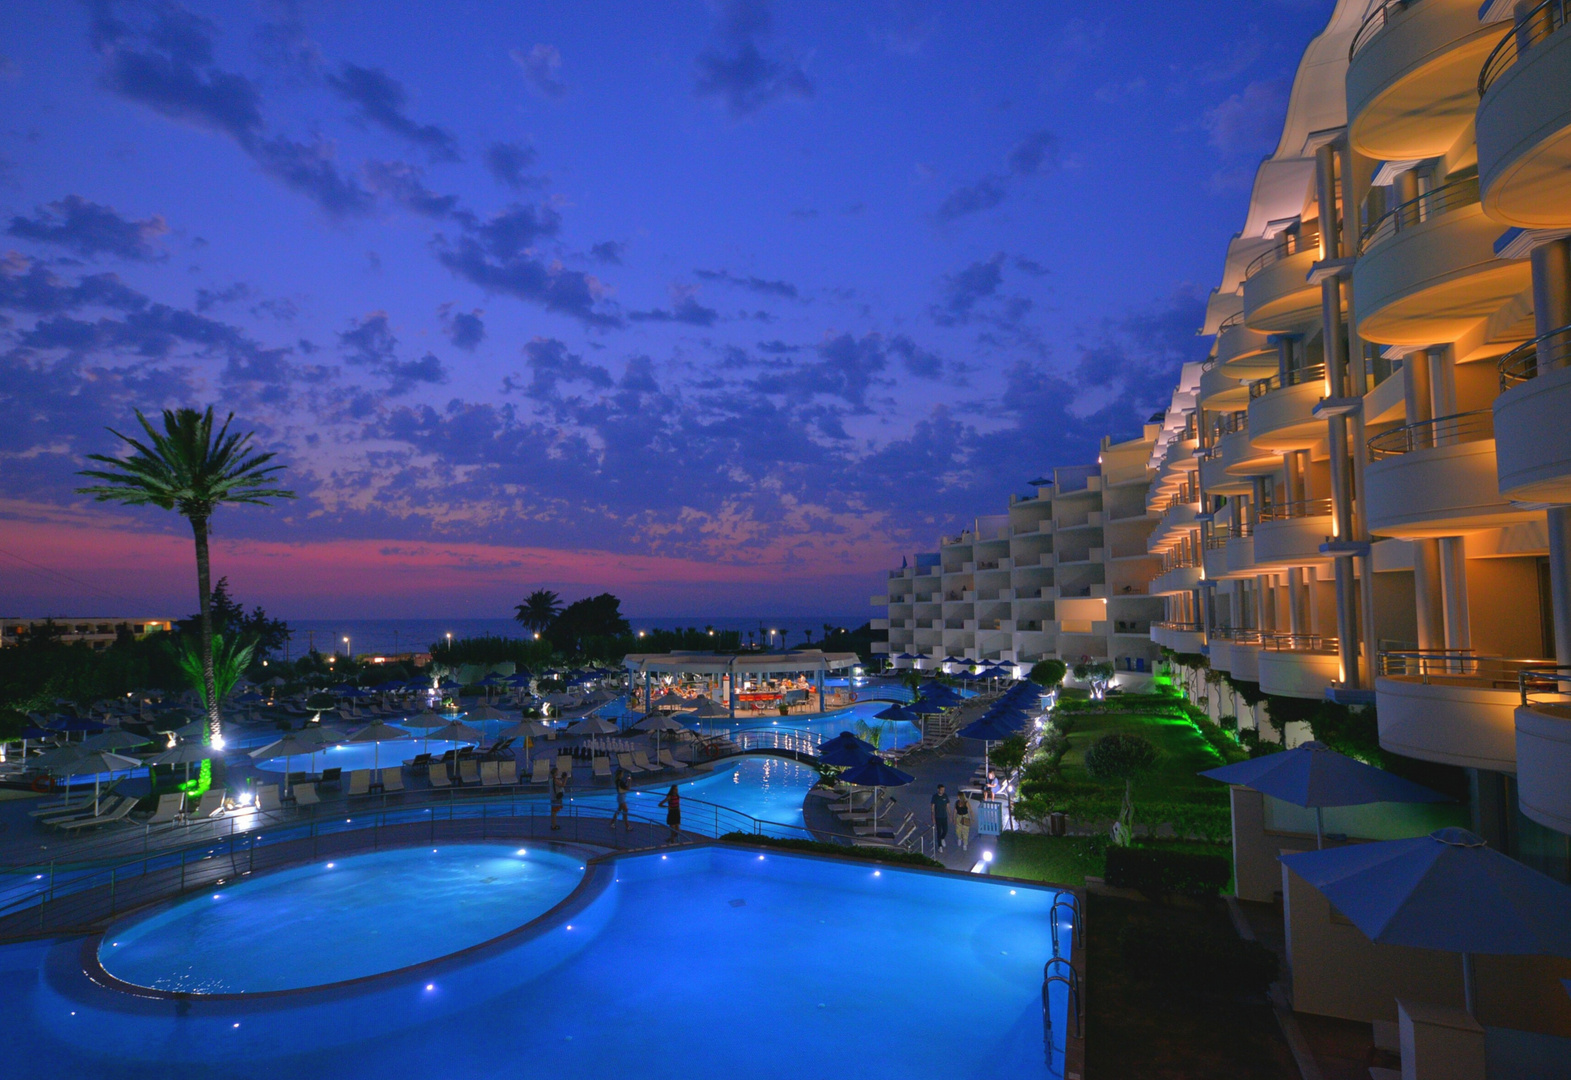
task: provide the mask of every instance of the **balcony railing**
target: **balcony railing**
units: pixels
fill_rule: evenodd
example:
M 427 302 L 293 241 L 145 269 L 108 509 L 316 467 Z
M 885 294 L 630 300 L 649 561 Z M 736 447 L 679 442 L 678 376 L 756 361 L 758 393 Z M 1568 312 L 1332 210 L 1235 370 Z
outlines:
M 1380 460 L 1423 449 L 1494 439 L 1493 410 L 1485 409 L 1425 421 L 1393 429 L 1368 439 L 1368 454 L 1371 461 Z
M 1260 522 L 1280 521 L 1319 516 L 1327 516 L 1332 514 L 1332 500 L 1328 498 L 1311 499 L 1281 502 L 1261 508 L 1259 518 Z
M 1226 543 L 1229 538 L 1225 533 L 1214 533 L 1206 537 L 1204 544 L 1205 550 L 1225 550 Z
M 1330 653 L 1338 651 L 1338 638 L 1334 636 L 1269 631 L 1260 633 L 1260 644 L 1270 651 Z
M 1559 711 L 1571 706 L 1571 666 L 1555 664 L 1551 661 L 1544 661 L 1543 665 L 1523 669 L 1518 672 L 1518 682 L 1521 704 L 1525 706 L 1554 707 Z
M 1365 230 L 1361 240 L 1360 254 L 1365 254 L 1372 248 L 1404 230 L 1480 201 L 1479 179 L 1475 176 L 1470 176 L 1437 187 L 1390 209 Z
M 1244 275 L 1246 281 L 1265 268 L 1280 260 L 1300 253 L 1313 247 L 1318 248 L 1319 236 L 1318 228 L 1305 225 L 1297 232 L 1284 233 L 1275 245 L 1258 256 L 1247 265 Z
M 1239 311 L 1230 316 L 1221 323 L 1218 328 L 1218 335 L 1232 328 L 1243 325 L 1244 319 L 1244 311 Z
M 1159 629 L 1182 632 L 1201 633 L 1204 629 L 1201 623 L 1195 622 L 1160 621 L 1151 623 L 1152 629 Z
M 1325 364 L 1316 364 L 1296 369 L 1290 369 L 1287 373 L 1287 385 L 1291 386 L 1318 381 L 1323 381 L 1325 377 Z M 1281 373 L 1249 383 L 1250 399 L 1258 398 L 1282 388 L 1283 384 Z
M 1478 93 L 1481 98 L 1491 85 L 1527 51 L 1566 25 L 1571 13 L 1571 0 L 1545 0 L 1516 20 L 1511 31 L 1497 44 L 1487 58 L 1481 70 L 1478 82 Z
M 1556 666 L 1553 660 L 1528 658 L 1524 659 L 1477 655 L 1470 650 L 1438 650 L 1385 651 L 1380 654 L 1380 673 L 1386 677 L 1413 679 L 1426 684 L 1433 682 L 1458 682 L 1498 689 L 1517 689 L 1523 685 L 1522 680 L 1542 671 L 1551 676 Z
M 1419 0 L 1386 0 L 1369 13 L 1355 34 L 1349 49 L 1349 63 L 1358 52 L 1384 29 L 1391 16 L 1412 6 Z
M 1250 522 L 1236 522 L 1228 527 L 1227 536 L 1228 539 L 1248 538 L 1254 535 L 1254 524 Z
M 1532 379 L 1546 371 L 1571 366 L 1571 324 L 1554 330 L 1511 350 L 1498 363 L 1499 378 L 1501 391 Z

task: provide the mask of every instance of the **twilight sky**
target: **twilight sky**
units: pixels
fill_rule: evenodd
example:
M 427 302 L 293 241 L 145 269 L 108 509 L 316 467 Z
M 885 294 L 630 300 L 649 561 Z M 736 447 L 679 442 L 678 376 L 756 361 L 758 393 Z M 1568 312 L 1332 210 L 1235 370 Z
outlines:
M 1057 465 L 1093 461 L 1101 434 L 1128 438 L 1169 393 L 1179 363 L 1205 355 L 1195 330 L 1258 161 L 1274 147 L 1298 55 L 1330 14 L 1331 0 L 1131 0 L 1122 4 L 873 2 L 453 3 L 338 0 L 188 4 L 12 0 L 0 15 L 0 614 L 186 612 L 194 603 L 188 530 L 172 515 L 107 509 L 72 494 L 84 453 L 108 450 L 138 409 L 214 403 L 280 453 L 300 500 L 275 510 L 220 510 L 214 561 L 242 599 L 287 616 L 505 616 L 530 587 L 618 592 L 635 615 L 860 612 L 890 567 Z

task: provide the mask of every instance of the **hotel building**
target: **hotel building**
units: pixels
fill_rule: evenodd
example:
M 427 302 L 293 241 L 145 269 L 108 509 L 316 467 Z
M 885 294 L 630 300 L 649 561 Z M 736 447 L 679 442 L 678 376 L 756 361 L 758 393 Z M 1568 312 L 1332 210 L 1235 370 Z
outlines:
M 1162 616 L 1163 603 L 1147 591 L 1160 559 L 1147 548 L 1152 522 L 1147 513 L 1148 463 L 1158 428 L 1148 424 L 1142 438 L 1116 444 L 1104 439 L 1097 465 L 1062 468 L 1031 481 L 1034 494 L 1012 497 L 1005 512 L 976 519 L 972 529 L 939 539 L 937 550 L 909 556 L 902 568 L 888 572 L 888 594 L 872 597 L 873 606 L 887 609 L 887 617 L 873 620 L 873 629 L 888 629 L 888 641 L 873 644 L 897 666 L 939 671 L 948 665 L 993 661 L 1026 669 L 1043 658 L 1110 660 L 1123 672 L 1149 672 L 1160 654 L 1151 637 L 1153 622 Z

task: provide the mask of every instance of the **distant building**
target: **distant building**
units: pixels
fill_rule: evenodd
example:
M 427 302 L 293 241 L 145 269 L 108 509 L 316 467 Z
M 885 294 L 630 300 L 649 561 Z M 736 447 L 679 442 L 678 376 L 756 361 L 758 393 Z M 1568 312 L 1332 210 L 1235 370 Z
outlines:
M 1148 465 L 1159 428 L 1149 424 L 1141 438 L 1115 444 L 1106 438 L 1096 465 L 1065 467 L 1032 481 L 1036 493 L 1012 498 L 1006 512 L 977 519 L 972 529 L 940 539 L 938 552 L 916 554 L 903 568 L 889 571 L 889 593 L 871 598 L 875 607 L 887 609 L 887 617 L 873 620 L 873 629 L 888 629 L 888 641 L 874 643 L 874 651 L 887 653 L 895 667 L 938 671 L 988 660 L 1025 668 L 1045 658 L 1111 660 L 1119 671 L 1149 672 L 1159 654 L 1150 627 L 1163 617 L 1163 602 L 1147 593 L 1161 561 L 1148 550 L 1147 538 L 1156 522 L 1147 513 Z
M 23 643 L 29 634 L 44 632 L 44 628 L 51 625 L 58 640 L 66 644 L 86 643 L 97 649 L 107 648 L 124 631 L 140 638 L 155 632 L 172 630 L 173 620 L 115 617 L 55 617 L 30 619 L 16 618 L 0 618 L 0 647 L 12 647 Z

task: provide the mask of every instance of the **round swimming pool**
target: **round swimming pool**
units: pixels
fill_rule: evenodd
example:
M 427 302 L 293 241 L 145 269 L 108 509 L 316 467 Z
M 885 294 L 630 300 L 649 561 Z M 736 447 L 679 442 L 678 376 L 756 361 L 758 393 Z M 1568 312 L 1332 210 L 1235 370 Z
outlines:
M 493 939 L 544 913 L 567 896 L 584 876 L 581 858 L 557 851 L 490 844 L 452 844 L 431 848 L 398 849 L 350 856 L 267 874 L 190 899 L 110 930 L 99 945 L 99 961 L 109 974 L 125 982 L 159 990 L 207 994 L 292 990 L 353 979 L 415 965 Z

